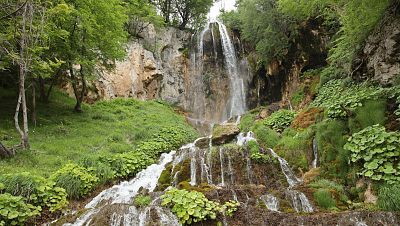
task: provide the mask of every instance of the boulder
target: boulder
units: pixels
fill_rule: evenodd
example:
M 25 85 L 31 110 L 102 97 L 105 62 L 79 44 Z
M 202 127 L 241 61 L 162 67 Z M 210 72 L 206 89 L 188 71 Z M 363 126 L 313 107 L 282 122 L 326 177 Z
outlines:
M 212 144 L 215 145 L 219 145 L 228 143 L 234 139 L 240 133 L 240 129 L 238 127 L 235 123 L 226 123 L 226 124 L 214 126 L 212 136 Z
M 195 146 L 201 149 L 205 149 L 209 147 L 210 142 L 210 138 L 208 137 L 205 137 L 198 139 L 195 144 Z

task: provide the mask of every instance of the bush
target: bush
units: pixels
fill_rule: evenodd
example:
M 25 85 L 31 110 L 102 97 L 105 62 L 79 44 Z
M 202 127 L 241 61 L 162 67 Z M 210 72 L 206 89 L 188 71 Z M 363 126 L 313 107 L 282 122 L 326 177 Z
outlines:
M 260 144 L 262 146 L 266 148 L 273 148 L 278 142 L 280 138 L 278 133 L 275 130 L 271 129 L 263 124 L 262 122 L 257 122 L 253 127 L 252 129 L 257 139 L 257 140 Z
M 264 120 L 265 125 L 266 125 L 279 132 L 283 131 L 285 128 L 289 127 L 296 114 L 294 111 L 287 110 L 283 109 L 280 110 L 271 114 L 268 118 Z
M 349 124 L 350 132 L 353 133 L 359 132 L 361 130 L 369 126 L 371 126 L 377 124 L 384 126 L 385 124 L 386 119 L 385 115 L 386 107 L 386 99 L 379 99 L 375 100 L 370 100 L 365 103 L 362 107 L 356 109 L 354 113 L 355 113 L 355 117 L 349 118 Z
M 386 132 L 385 126 L 375 125 L 366 128 L 350 137 L 344 147 L 345 150 L 351 152 L 351 161 L 362 165 L 363 169 L 360 173 L 362 175 L 378 181 L 383 180 L 390 183 L 400 182 L 400 164 L 398 161 L 400 146 L 400 133 L 396 132 Z
M 91 174 L 96 176 L 99 180 L 99 184 L 103 184 L 107 183 L 111 181 L 116 177 L 114 171 L 110 165 L 106 163 L 101 162 L 97 157 L 96 159 L 90 158 L 85 158 L 81 161 L 81 165 L 87 169 Z
M 317 98 L 312 102 L 311 107 L 319 107 L 327 109 L 327 113 L 330 118 L 343 118 L 348 116 L 349 112 L 354 112 L 358 108 L 362 106 L 365 101 L 370 100 L 375 100 L 383 96 L 384 92 L 384 88 L 376 87 L 372 86 L 367 83 L 357 84 L 346 84 L 344 80 L 333 80 L 328 82 L 319 89 Z
M 260 153 L 260 147 L 258 143 L 254 140 L 252 140 L 247 143 L 247 144 L 250 154 L 250 158 L 258 163 L 266 163 L 271 161 L 271 159 L 269 155 L 264 154 Z
M 330 191 L 334 196 L 337 200 L 339 200 L 344 203 L 348 201 L 348 198 L 346 194 L 345 193 L 343 186 L 333 181 L 328 180 L 324 179 L 320 179 L 309 184 L 309 187 L 316 189 L 325 189 Z
M 136 175 L 140 171 L 146 168 L 150 164 L 154 163 L 154 159 L 145 154 L 141 152 L 131 151 L 133 152 L 129 152 L 115 155 L 101 158 L 100 161 L 110 166 L 115 173 L 116 177 L 124 178 Z
M 348 163 L 350 155 L 348 151 L 342 148 L 346 142 L 346 138 L 345 136 L 347 129 L 345 123 L 341 121 L 328 119 L 316 125 L 316 136 L 318 147 L 319 154 L 320 164 L 323 170 L 330 176 L 335 177 L 339 176 L 345 180 L 349 169 Z
M 148 206 L 151 202 L 152 200 L 150 196 L 146 195 L 137 195 L 134 199 L 134 203 L 136 207 L 144 207 Z
M 34 176 L 28 173 L 21 173 L 19 174 L 8 174 L 0 176 L 0 182 L 3 183 L 3 192 L 11 194 L 15 196 L 20 196 L 24 197 L 27 202 L 36 206 L 40 206 L 43 208 L 48 208 L 52 212 L 62 209 L 67 206 L 67 195 L 64 189 L 55 186 L 55 183 L 46 181 L 44 178 L 38 176 Z
M 229 216 L 236 211 L 239 204 L 238 202 L 232 201 L 227 202 L 223 205 L 213 201 L 208 200 L 201 192 L 173 189 L 171 189 L 161 196 L 162 200 L 162 205 L 172 208 L 172 212 L 177 215 L 178 218 L 183 225 L 202 221 L 208 219 L 216 219 L 218 212 Z
M 0 225 L 4 226 L 7 225 L 23 225 L 30 218 L 36 216 L 40 214 L 41 209 L 40 207 L 36 207 L 30 204 L 25 204 L 23 197 L 19 196 L 13 196 L 7 193 L 5 194 L 0 194 Z
M 65 189 L 69 197 L 72 198 L 77 199 L 87 194 L 91 191 L 98 181 L 97 177 L 93 175 L 85 168 L 73 163 L 68 163 L 62 168 L 55 172 L 55 173 L 49 178 L 55 182 L 57 186 Z
M 384 210 L 389 211 L 400 211 L 400 183 L 396 183 L 396 184 L 389 185 L 385 185 L 380 188 L 378 194 L 378 206 Z
M 336 207 L 336 202 L 331 193 L 328 189 L 318 189 L 313 195 L 315 202 L 322 208 L 326 209 L 330 209 Z

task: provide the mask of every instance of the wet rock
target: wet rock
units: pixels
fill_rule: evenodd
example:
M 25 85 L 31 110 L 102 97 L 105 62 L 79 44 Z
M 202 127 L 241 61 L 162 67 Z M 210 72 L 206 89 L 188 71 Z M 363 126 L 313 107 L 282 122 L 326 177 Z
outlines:
M 226 123 L 228 124 L 218 125 L 214 126 L 212 136 L 212 144 L 214 145 L 218 145 L 225 144 L 233 140 L 240 132 L 240 130 L 236 124 L 232 123 Z
M 206 137 L 204 137 L 200 139 L 195 143 L 196 147 L 201 148 L 199 149 L 204 149 L 209 147 L 210 143 L 210 138 Z

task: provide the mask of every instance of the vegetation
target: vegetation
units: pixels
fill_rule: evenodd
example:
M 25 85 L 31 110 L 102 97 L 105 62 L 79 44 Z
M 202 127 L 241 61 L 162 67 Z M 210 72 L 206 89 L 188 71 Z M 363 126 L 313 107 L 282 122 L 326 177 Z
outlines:
M 397 160 L 400 154 L 399 152 L 400 146 L 400 133 L 396 132 L 387 132 L 383 126 L 375 125 L 366 128 L 359 132 L 352 135 L 344 147 L 345 150 L 351 152 L 351 161 L 361 164 L 363 170 L 359 173 L 374 180 L 383 180 L 391 184 L 400 181 L 400 166 Z
M 9 225 L 23 225 L 25 221 L 34 216 L 39 215 L 41 209 L 30 204 L 25 203 L 22 197 L 18 196 L 13 196 L 9 194 L 0 194 L 0 225 L 4 226 Z
M 378 197 L 378 206 L 384 210 L 391 211 L 399 211 L 400 209 L 400 183 L 395 183 L 397 184 L 386 185 L 382 186 L 379 190 Z
M 269 126 L 270 127 L 278 132 L 282 132 L 285 128 L 289 127 L 296 114 L 294 111 L 292 111 L 283 109 L 273 113 L 264 121 L 265 125 Z
M 218 213 L 224 214 L 231 216 L 237 209 L 240 203 L 233 201 L 229 201 L 222 205 L 216 202 L 208 200 L 201 192 L 173 189 L 171 189 L 162 196 L 162 206 L 169 206 L 179 219 L 181 224 L 191 224 L 197 222 L 203 221 L 207 219 L 216 219 Z
M 336 202 L 329 190 L 325 189 L 318 189 L 313 195 L 314 199 L 318 205 L 319 206 L 325 209 L 330 209 L 336 207 Z
M 146 195 L 138 195 L 134 198 L 134 202 L 135 206 L 140 207 L 145 207 L 149 205 L 151 203 L 152 199 L 150 196 Z

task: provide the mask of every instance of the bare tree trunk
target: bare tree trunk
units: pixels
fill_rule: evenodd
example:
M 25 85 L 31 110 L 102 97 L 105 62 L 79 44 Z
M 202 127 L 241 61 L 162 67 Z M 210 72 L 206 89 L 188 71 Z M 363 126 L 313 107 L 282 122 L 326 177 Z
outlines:
M 14 118 L 15 124 L 17 130 L 20 134 L 22 147 L 25 149 L 29 148 L 28 127 L 27 107 L 26 105 L 25 84 L 25 80 L 27 68 L 26 69 L 27 64 L 26 53 L 27 49 L 26 48 L 26 38 L 27 33 L 26 29 L 27 9 L 29 3 L 24 5 L 22 17 L 22 28 L 20 42 L 20 49 L 19 72 L 19 94 L 18 101 Z M 20 128 L 19 121 L 19 111 L 22 106 L 22 111 L 23 129 Z
M 79 113 L 83 112 L 81 105 L 83 101 L 85 93 L 86 93 L 86 83 L 84 75 L 82 72 L 82 65 L 81 67 L 81 71 L 80 69 L 82 88 L 80 92 L 79 92 L 78 88 L 79 82 L 79 78 L 75 75 L 73 70 L 71 66 L 70 71 L 70 72 L 72 80 L 72 85 L 74 92 L 75 97 L 76 99 L 76 103 L 74 109 L 75 112 Z

